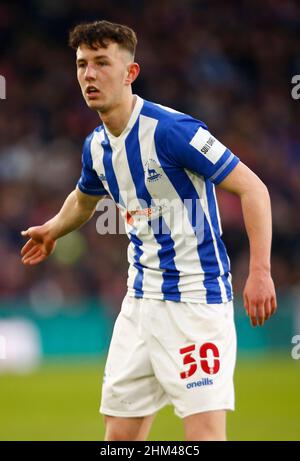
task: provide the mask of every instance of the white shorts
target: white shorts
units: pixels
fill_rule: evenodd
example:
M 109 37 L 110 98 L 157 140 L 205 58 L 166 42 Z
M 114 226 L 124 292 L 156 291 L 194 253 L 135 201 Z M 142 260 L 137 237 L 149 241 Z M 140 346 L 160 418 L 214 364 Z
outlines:
M 234 392 L 233 377 L 236 359 L 236 335 L 232 302 L 221 304 L 203 304 L 143 299 L 139 299 L 126 295 L 115 324 L 106 364 L 102 390 L 100 412 L 107 415 L 123 417 L 139 417 L 153 414 L 167 404 L 173 404 L 176 415 L 182 418 L 195 413 L 216 410 L 234 410 Z

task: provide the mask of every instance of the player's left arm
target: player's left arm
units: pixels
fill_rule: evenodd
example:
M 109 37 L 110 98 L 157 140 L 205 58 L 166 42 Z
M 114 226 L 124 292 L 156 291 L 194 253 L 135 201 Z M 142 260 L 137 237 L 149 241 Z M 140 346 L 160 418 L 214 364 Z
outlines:
M 274 285 L 271 275 L 271 267 L 270 258 L 271 250 L 272 230 L 271 207 L 269 194 L 267 188 L 261 180 L 243 163 L 239 162 L 223 181 L 219 182 L 220 187 L 239 196 L 241 201 L 242 208 L 245 225 L 250 245 L 250 254 L 249 275 L 243 292 L 244 306 L 253 326 L 261 325 L 275 312 L 277 307 L 276 296 Z

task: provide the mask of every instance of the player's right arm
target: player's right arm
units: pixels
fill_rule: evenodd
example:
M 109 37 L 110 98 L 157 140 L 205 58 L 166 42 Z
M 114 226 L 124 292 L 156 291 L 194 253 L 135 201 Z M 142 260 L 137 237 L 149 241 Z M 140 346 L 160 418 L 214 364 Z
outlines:
M 40 263 L 53 253 L 57 239 L 67 234 L 80 227 L 92 217 L 95 211 L 97 203 L 104 196 L 91 195 L 83 193 L 77 186 L 69 195 L 66 199 L 59 213 L 47 222 L 40 226 L 31 227 L 26 230 L 21 232 L 22 236 L 30 238 L 23 247 L 21 251 L 22 261 L 24 265 L 32 265 Z
M 91 142 L 94 135 L 94 131 L 86 139 L 83 146 L 82 157 L 82 172 L 76 188 L 69 194 L 58 214 L 44 224 L 40 226 L 31 227 L 26 230 L 21 232 L 22 236 L 30 238 L 23 247 L 21 251 L 23 265 L 32 265 L 40 263 L 53 253 L 57 239 L 79 228 L 93 216 L 97 204 L 100 199 L 107 195 L 107 192 L 93 167 L 93 163 L 91 153 Z

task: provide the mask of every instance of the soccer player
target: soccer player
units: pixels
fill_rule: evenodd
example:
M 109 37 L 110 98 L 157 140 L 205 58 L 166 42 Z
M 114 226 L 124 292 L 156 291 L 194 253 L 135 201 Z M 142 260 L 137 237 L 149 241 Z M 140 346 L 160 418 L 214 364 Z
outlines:
M 177 111 L 143 99 L 132 93 L 132 84 L 139 75 L 139 66 L 134 60 L 137 39 L 134 31 L 126 26 L 103 21 L 75 26 L 70 33 L 70 46 L 76 50 L 77 77 L 87 106 L 98 112 L 102 122 L 86 139 L 83 147 L 81 176 L 76 187 L 66 199 L 58 214 L 42 225 L 29 228 L 21 234 L 29 239 L 21 250 L 23 264 L 30 265 L 40 263 L 54 251 L 57 239 L 81 226 L 93 216 L 98 201 L 108 195 L 116 202 L 124 219 L 129 240 L 128 257 L 129 261 L 128 290 L 115 324 L 106 364 L 100 411 L 104 414 L 107 440 L 145 440 L 148 435 L 155 413 L 169 402 L 173 405 L 176 413 L 183 420 L 186 440 L 226 440 L 226 410 L 234 410 L 234 393 L 233 378 L 236 355 L 236 338 L 233 314 L 232 291 L 229 260 L 221 236 L 221 228 L 215 193 L 215 185 L 240 196 L 250 247 L 249 275 L 244 290 L 244 306 L 253 326 L 261 325 L 276 311 L 276 296 L 270 272 L 271 213 L 269 196 L 266 185 L 227 148 L 212 135 L 204 123 Z

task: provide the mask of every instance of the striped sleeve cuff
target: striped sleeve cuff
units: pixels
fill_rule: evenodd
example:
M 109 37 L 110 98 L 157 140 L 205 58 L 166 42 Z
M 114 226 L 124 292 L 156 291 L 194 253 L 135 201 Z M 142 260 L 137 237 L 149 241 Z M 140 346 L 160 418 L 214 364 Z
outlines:
M 82 192 L 89 195 L 101 196 L 108 195 L 108 193 L 104 188 L 94 189 L 89 189 L 84 186 L 80 180 L 77 182 L 77 186 L 80 190 Z
M 216 185 L 223 181 L 226 177 L 235 167 L 239 162 L 240 161 L 238 157 L 234 155 L 231 151 L 227 150 L 230 154 L 227 159 L 219 168 L 209 179 Z

